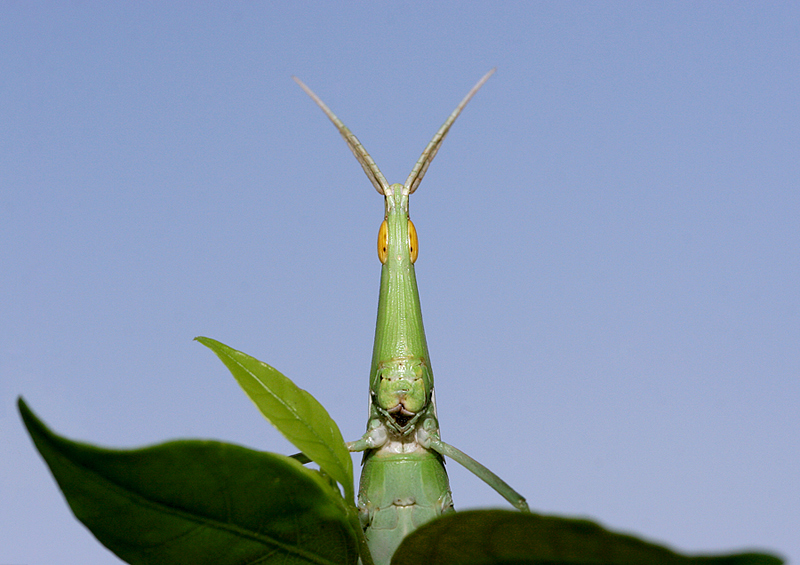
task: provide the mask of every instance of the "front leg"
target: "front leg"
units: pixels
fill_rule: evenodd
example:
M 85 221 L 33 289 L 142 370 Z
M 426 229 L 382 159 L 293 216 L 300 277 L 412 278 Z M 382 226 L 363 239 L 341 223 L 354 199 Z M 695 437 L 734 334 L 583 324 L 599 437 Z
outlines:
M 367 430 L 363 436 L 358 440 L 346 443 L 348 450 L 352 452 L 359 452 L 371 449 L 376 449 L 385 445 L 388 440 L 388 433 L 384 424 L 377 418 L 371 418 L 368 423 Z
M 437 434 L 426 433 L 425 439 L 419 443 L 427 448 L 452 459 L 459 463 L 491 487 L 515 507 L 524 512 L 530 512 L 526 499 L 517 492 L 490 470 L 455 447 L 442 441 Z
M 440 442 L 439 429 L 438 421 L 435 416 L 428 414 L 416 429 L 416 442 L 422 447 L 426 449 L 433 449 L 432 444 L 435 442 Z

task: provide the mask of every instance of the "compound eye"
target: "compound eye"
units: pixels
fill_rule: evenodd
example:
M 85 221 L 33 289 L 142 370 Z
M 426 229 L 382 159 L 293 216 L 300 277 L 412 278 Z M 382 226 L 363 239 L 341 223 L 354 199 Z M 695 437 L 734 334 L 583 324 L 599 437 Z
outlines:
M 388 256 L 388 222 L 384 220 L 379 229 L 378 240 L 377 242 L 378 256 L 382 264 L 386 263 Z M 416 261 L 418 254 L 418 242 L 417 233 L 413 222 L 409 219 L 408 224 L 409 249 L 410 257 L 412 264 Z
M 410 259 L 413 264 L 417 260 L 418 252 L 418 242 L 417 233 L 413 222 L 409 219 L 408 223 L 409 243 Z
M 386 263 L 388 256 L 388 224 L 386 220 L 384 220 L 381 225 L 379 229 L 378 239 L 377 243 L 378 255 L 379 259 L 382 264 Z

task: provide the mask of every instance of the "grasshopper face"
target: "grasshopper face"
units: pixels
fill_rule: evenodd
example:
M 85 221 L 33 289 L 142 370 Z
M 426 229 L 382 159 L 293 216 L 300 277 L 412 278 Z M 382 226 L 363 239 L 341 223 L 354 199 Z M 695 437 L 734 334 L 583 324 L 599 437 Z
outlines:
M 401 427 L 429 404 L 430 392 L 426 387 L 424 375 L 427 369 L 422 358 L 395 358 L 380 364 L 378 374 L 379 378 L 377 390 L 374 394 L 374 399 L 378 406 L 389 414 Z

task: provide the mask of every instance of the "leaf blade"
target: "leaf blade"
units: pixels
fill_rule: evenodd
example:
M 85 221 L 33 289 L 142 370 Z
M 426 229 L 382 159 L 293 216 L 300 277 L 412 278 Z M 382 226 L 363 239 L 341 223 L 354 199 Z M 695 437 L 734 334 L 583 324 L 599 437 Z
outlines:
M 331 565 L 342 563 L 356 564 L 357 559 L 356 538 L 348 519 L 348 512 L 340 496 L 319 474 L 286 457 L 213 441 L 179 441 L 133 450 L 109 450 L 73 441 L 57 435 L 41 422 L 20 398 L 18 404 L 22 418 L 37 448 L 52 472 L 73 512 L 105 546 L 129 563 L 230 565 L 251 562 Z
M 352 504 L 354 496 L 352 460 L 339 428 L 321 404 L 308 392 L 296 386 L 293 382 L 271 366 L 248 355 L 207 337 L 194 338 L 213 351 L 228 368 L 241 387 L 263 415 L 282 435 L 344 487 L 346 500 Z
M 405 538 L 392 558 L 391 565 L 417 565 L 422 562 L 431 565 L 496 565 L 500 564 L 579 565 L 780 565 L 783 561 L 770 555 L 758 553 L 716 556 L 685 556 L 666 548 L 629 535 L 612 532 L 589 520 L 564 518 L 503 510 L 475 510 L 446 515 L 423 526 Z

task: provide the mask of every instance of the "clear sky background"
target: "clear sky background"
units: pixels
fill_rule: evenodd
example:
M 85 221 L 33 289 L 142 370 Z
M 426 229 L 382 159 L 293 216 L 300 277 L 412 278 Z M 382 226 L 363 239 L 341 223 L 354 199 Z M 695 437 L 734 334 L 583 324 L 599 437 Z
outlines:
M 766 547 L 800 564 L 800 8 L 797 3 L 350 2 L 194 3 L 2 3 L 0 34 L 0 564 L 119 564 L 74 517 L 21 425 L 14 402 L 21 393 L 44 422 L 68 437 L 112 447 L 135 447 L 177 438 L 213 438 L 286 454 L 294 450 L 258 413 L 217 358 L 191 338 L 205 334 L 270 363 L 321 400 L 350 440 L 363 433 L 379 278 L 375 242 L 384 205 L 335 129 L 289 77 L 300 76 L 360 138 L 390 182 L 403 182 L 428 140 L 472 85 L 491 67 L 499 68 L 456 123 L 410 205 L 421 241 L 417 272 L 437 391 L 443 437 L 495 470 L 543 513 L 580 516 L 693 553 Z M 504 507 L 503 499 L 452 462 L 449 469 L 456 508 Z

